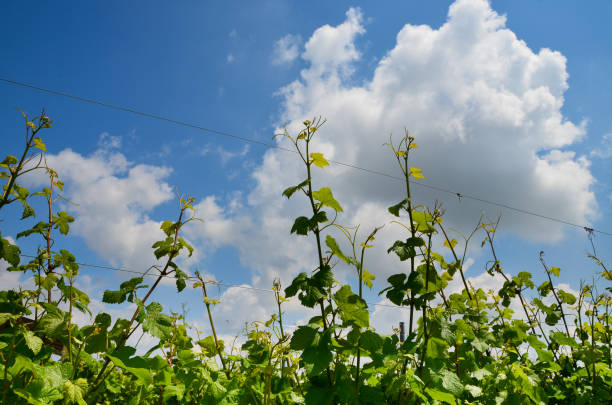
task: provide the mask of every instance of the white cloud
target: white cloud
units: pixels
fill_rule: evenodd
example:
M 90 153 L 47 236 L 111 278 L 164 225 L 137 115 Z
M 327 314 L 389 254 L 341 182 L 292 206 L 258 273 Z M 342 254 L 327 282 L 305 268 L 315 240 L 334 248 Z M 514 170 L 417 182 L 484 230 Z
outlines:
M 365 34 L 359 9 L 349 9 L 344 22 L 336 26 L 325 25 L 317 29 L 307 41 L 302 57 L 309 65 L 298 78 L 279 91 L 283 99 L 280 121 L 287 122 L 290 133 L 297 133 L 303 120 L 323 114 L 328 120 L 313 142 L 311 150 L 321 152 L 328 158 L 392 174 L 399 172 L 388 149 L 381 147 L 391 132 L 398 139 L 406 126 L 415 137 L 420 147 L 413 156 L 412 165 L 422 168 L 429 183 L 578 223 L 586 223 L 597 214 L 597 205 L 591 187 L 594 182 L 587 158 L 566 150 L 586 134 L 585 123 L 572 123 L 561 112 L 567 87 L 566 58 L 558 52 L 546 49 L 534 52 L 505 25 L 505 17 L 498 15 L 485 0 L 458 0 L 449 10 L 448 20 L 439 28 L 407 24 L 398 33 L 396 43 L 380 61 L 371 77 L 357 85 L 349 77 L 362 56 L 354 43 L 358 36 Z M 247 196 L 244 211 L 252 213 L 253 223 L 239 228 L 223 241 L 239 248 L 242 263 L 253 270 L 252 285 L 269 287 L 274 277 L 280 277 L 285 285 L 300 271 L 311 271 L 316 267 L 315 248 L 311 239 L 288 234 L 294 219 L 308 212 L 308 205 L 297 193 L 289 202 L 279 196 L 286 187 L 299 183 L 305 176 L 304 169 L 293 154 L 271 149 L 266 153 L 260 166 L 253 171 L 254 187 Z M 332 165 L 324 170 L 314 169 L 314 187 L 330 186 L 345 210 L 338 222 L 348 225 L 362 224 L 362 234 L 391 220 L 386 208 L 404 197 L 402 183 L 392 179 L 379 177 L 344 167 Z M 484 208 L 490 217 L 495 218 L 499 210 L 464 198 L 460 200 L 416 186 L 412 188 L 415 200 L 429 204 L 435 199 L 441 199 L 446 209 L 445 224 L 463 231 L 472 229 Z M 565 232 L 562 225 L 504 211 L 500 231 L 509 231 L 528 239 L 552 243 L 562 238 Z M 405 232 L 397 225 L 387 225 L 377 236 L 377 240 L 367 259 L 379 280 L 397 271 L 398 263 L 385 249 Z M 219 205 L 215 214 L 226 225 L 245 222 Z
M 23 273 L 18 271 L 12 272 L 7 270 L 9 263 L 2 259 L 0 259 L 0 284 L 3 290 L 18 290 L 21 288 L 27 289 L 28 288 L 33 288 L 34 283 L 31 277 L 24 280 Z M 27 261 L 26 260 L 22 260 L 22 264 Z
M 102 132 L 98 140 L 98 147 L 103 150 L 119 149 L 121 147 L 122 139 L 120 136 L 112 136 L 107 132 Z
M 595 149 L 590 152 L 590 156 L 593 157 L 605 159 L 612 157 L 612 133 L 608 133 L 603 135 L 600 146 L 596 149 Z
M 247 155 L 250 149 L 250 145 L 246 143 L 239 152 L 235 152 L 229 151 L 220 146 L 217 149 L 217 153 L 223 165 L 227 164 L 227 162 L 235 158 L 239 157 L 243 157 Z M 201 153 L 204 157 L 209 151 L 207 149 L 203 149 Z
M 365 33 L 365 29 L 362 25 L 362 14 L 359 8 L 350 8 L 346 14 L 346 20 L 341 24 L 335 27 L 326 24 L 317 29 L 305 45 L 305 50 L 301 57 L 311 64 L 311 68 L 302 72 L 302 75 L 306 80 L 317 77 L 321 77 L 327 74 L 334 75 L 338 73 L 347 74 L 351 73 L 350 63 L 359 59 L 360 55 L 354 44 L 357 35 Z
M 250 219 L 247 216 L 241 217 L 235 214 L 236 204 L 240 204 L 234 199 L 228 203 L 229 210 L 225 211 L 217 202 L 215 196 L 208 196 L 194 206 L 196 217 L 201 219 L 201 221 L 193 221 L 186 225 L 184 229 L 185 234 L 192 240 L 201 242 L 200 246 L 205 247 L 209 246 L 214 247 L 227 244 L 238 244 L 243 234 L 251 225 Z
M 596 202 L 591 187 L 594 181 L 587 159 L 563 150 L 585 135 L 585 128 L 568 121 L 561 113 L 564 92 L 567 88 L 566 59 L 560 53 L 545 49 L 535 53 L 511 31 L 505 27 L 505 18 L 494 12 L 485 0 L 459 0 L 451 7 L 447 23 L 438 29 L 407 24 L 397 35 L 397 43 L 378 64 L 372 78 L 361 86 L 349 86 L 342 79 L 360 56 L 353 43 L 356 35 L 364 32 L 360 14 L 354 10 L 349 11 L 345 22 L 336 27 L 326 26 L 317 29 L 306 45 L 304 56 L 311 66 L 301 72 L 301 78 L 283 88 L 284 102 L 282 120 L 292 132 L 297 131 L 302 120 L 322 114 L 328 119 L 312 149 L 325 152 L 329 158 L 393 174 L 399 173 L 389 151 L 381 147 L 390 132 L 400 136 L 406 126 L 415 137 L 420 147 L 414 155 L 413 164 L 422 168 L 428 183 L 558 217 L 574 222 L 585 223 L 596 215 Z M 388 204 L 401 198 L 401 184 L 341 167 L 330 167 L 325 180 L 350 209 L 372 200 Z M 266 184 L 285 182 L 297 165 L 292 155 L 271 151 L 255 176 L 260 182 L 258 194 Z M 515 216 L 503 227 L 532 239 L 554 242 L 563 236 L 561 225 L 544 222 L 533 222 L 532 218 Z M 447 210 L 450 221 L 465 226 L 461 218 L 477 219 L 481 208 L 490 208 L 465 202 L 457 207 L 452 201 Z M 437 194 L 413 187 L 419 201 L 448 198 L 443 194 Z M 268 162 L 277 161 L 276 166 L 284 168 L 282 178 Z M 495 217 L 498 210 L 489 210 L 490 216 Z
M 387 335 L 394 333 L 394 329 L 399 329 L 399 323 L 404 321 L 405 327 L 405 336 L 408 336 L 408 327 L 410 316 L 409 307 L 398 307 L 386 298 L 378 302 L 370 316 L 370 322 L 372 327 L 379 333 Z M 418 319 L 418 312 L 416 319 Z
M 122 153 L 101 150 L 87 157 L 68 149 L 54 155 L 47 155 L 48 165 L 58 172 L 60 179 L 66 183 L 63 195 L 76 204 L 63 207 L 76 218 L 71 227 L 71 233 L 82 237 L 90 249 L 113 264 L 126 266 L 138 270 L 145 270 L 156 262 L 150 245 L 164 236 L 157 221 L 150 219 L 147 213 L 163 203 L 173 198 L 173 193 L 170 187 L 164 180 L 171 173 L 169 168 L 142 164 L 134 165 L 128 161 Z M 36 176 L 30 177 L 29 181 L 36 185 L 45 185 L 47 181 L 40 171 Z
M 294 35 L 288 34 L 275 42 L 274 47 L 273 54 L 272 63 L 278 65 L 285 64 L 289 64 L 295 60 L 299 55 L 299 50 L 302 40 L 299 35 Z

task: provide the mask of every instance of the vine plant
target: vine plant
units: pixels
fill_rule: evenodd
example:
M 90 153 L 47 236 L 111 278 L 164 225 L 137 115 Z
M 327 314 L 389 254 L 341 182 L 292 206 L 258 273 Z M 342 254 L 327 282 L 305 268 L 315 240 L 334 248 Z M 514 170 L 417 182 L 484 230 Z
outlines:
M 399 259 L 397 273 L 388 277 L 380 293 L 408 314 L 408 337 L 401 343 L 395 334 L 381 335 L 372 326 L 364 285 L 372 290 L 379 281 L 366 267 L 366 254 L 383 228 L 377 226 L 363 239 L 358 228 L 340 225 L 337 220 L 344 210 L 329 187 L 316 188 L 315 167 L 323 169 L 330 164 L 323 154 L 312 150 L 312 139 L 320 135 L 323 119 L 305 120 L 303 129 L 294 136 L 285 131 L 283 136 L 293 144 L 306 175 L 304 180 L 282 192 L 287 199 L 302 194 L 309 212 L 295 219 L 289 233 L 310 239 L 317 250 L 310 263 L 302 264 L 313 271 L 298 274 L 283 291 L 279 279 L 273 284 L 274 303 L 269 320 L 253 320 L 245 330 L 244 343 L 235 351 L 221 339 L 214 322 L 215 306 L 220 302 L 208 296 L 208 281 L 196 271 L 194 278 L 179 267 L 180 254 L 192 255 L 193 249 L 181 234 L 184 225 L 194 219 L 194 198 L 179 197 L 177 219 L 160 223 L 165 236 L 151 247 L 157 261 L 146 273 L 154 283 L 145 285 L 145 277 L 135 277 L 104 293 L 101 300 L 108 304 L 135 304 L 131 317 L 114 319 L 106 312 L 90 313 L 90 297 L 78 288 L 81 269 L 76 258 L 66 247 L 69 231 L 74 218 L 65 211 L 57 211 L 64 185 L 58 174 L 46 165 L 42 135 L 53 123 L 44 113 L 30 120 L 25 112 L 25 150 L 17 157 L 9 155 L 0 164 L 0 178 L 4 183 L 0 200 L 0 214 L 5 215 L 10 204 L 19 203 L 22 208 L 21 221 L 30 221 L 37 216 L 30 199 L 43 198 L 45 218 L 15 235 L 18 241 L 39 235 L 41 243 L 36 255 L 25 261 L 17 241 L 0 232 L 0 258 L 7 269 L 32 276 L 33 289 L 0 290 L 0 372 L 3 404 L 23 403 L 38 404 L 384 404 L 567 404 L 612 403 L 612 348 L 610 272 L 593 248 L 589 255 L 601 272 L 592 283 L 582 284 L 577 294 L 565 290 L 557 283 L 561 268 L 549 265 L 539 253 L 545 280 L 537 286 L 531 273 L 506 270 L 497 254 L 495 238 L 500 222 L 479 220 L 471 232 L 456 238 L 443 222 L 443 208 L 437 204 L 429 208 L 414 202 L 410 183 L 425 179 L 420 169 L 410 166 L 412 153 L 418 148 L 414 137 L 406 132 L 398 144 L 388 143 L 404 179 L 400 202 L 388 208 L 405 235 L 387 250 Z M 153 298 L 164 277 L 174 277 L 179 294 L 188 284 L 201 290 L 212 335 L 194 338 L 182 316 L 167 314 Z M 466 257 L 471 241 L 479 235 L 491 258 L 486 271 L 504 281 L 499 289 L 485 291 L 465 276 Z M 306 323 L 293 329 L 285 324 L 284 302 L 294 299 L 317 312 Z M 19 183 L 20 176 L 35 170 L 44 170 L 49 178 L 48 186 L 32 194 Z M 151 335 L 157 343 L 137 353 L 136 332 Z M 346 283 L 339 283 L 334 275 L 345 268 L 352 269 Z M 448 283 L 460 276 L 461 291 L 451 290 Z M 75 322 L 77 310 L 91 320 L 83 324 Z M 433 246 L 444 246 L 444 253 L 436 252 Z M 346 240 L 334 239 L 338 231 Z

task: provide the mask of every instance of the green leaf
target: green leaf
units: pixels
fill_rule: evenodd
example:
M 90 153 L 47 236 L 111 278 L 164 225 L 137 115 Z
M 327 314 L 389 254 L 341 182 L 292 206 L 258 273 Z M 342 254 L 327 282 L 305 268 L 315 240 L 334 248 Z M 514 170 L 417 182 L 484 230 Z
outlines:
M 489 346 L 486 342 L 476 338 L 471 343 L 472 347 L 482 353 L 485 353 Z
M 447 357 L 447 351 L 448 347 L 447 343 L 443 340 L 439 338 L 435 337 L 431 337 L 427 342 L 427 356 L 434 359 L 439 359 Z
M 159 259 L 164 256 L 168 255 L 171 251 L 174 241 L 173 237 L 169 236 L 164 240 L 161 240 L 154 243 L 151 247 L 155 249 L 154 252 L 156 259 Z
M 338 245 L 336 241 L 332 236 L 328 235 L 326 237 L 326 244 L 331 250 L 334 255 L 343 261 L 348 264 L 350 264 L 350 260 L 341 250 Z
M 134 353 L 134 349 L 130 347 L 125 346 L 111 354 L 107 354 L 108 358 L 117 366 L 131 373 L 146 385 L 153 384 L 153 378 L 148 365 L 145 359 L 138 356 L 131 358 L 129 357 Z
M 146 315 L 142 322 L 142 327 L 144 332 L 147 332 L 156 337 L 163 340 L 167 339 L 170 335 L 172 331 L 172 318 L 168 315 L 162 313 L 162 305 L 156 302 L 153 302 L 146 307 Z
M 41 303 L 46 310 L 46 314 L 40 320 L 38 325 L 38 329 L 50 336 L 59 336 L 65 334 L 67 329 L 66 328 L 65 312 L 60 309 L 54 305 L 46 303 Z
M 0 313 L 0 326 L 1 326 L 8 321 L 12 319 L 16 319 L 19 318 L 19 315 L 17 315 L 9 313 Z
M 87 380 L 83 378 L 79 378 L 75 383 L 69 380 L 65 381 L 63 388 L 64 393 L 64 397 L 67 403 L 72 404 L 87 405 L 83 397 L 86 392 L 88 385 Z
M 387 253 L 391 253 L 393 251 L 399 257 L 400 261 L 404 261 L 408 259 L 416 256 L 416 252 L 414 248 L 409 246 L 408 247 L 408 243 L 398 240 L 387 250 Z
M 313 342 L 318 333 L 317 329 L 310 326 L 299 326 L 293 334 L 291 339 L 290 344 L 291 349 L 296 350 L 303 350 L 310 346 Z
M 217 355 L 219 351 L 223 352 L 224 348 L 224 341 L 219 340 L 219 350 L 218 350 L 213 336 L 212 335 L 198 341 L 197 344 L 202 348 L 205 355 L 209 357 L 213 357 Z
M 316 272 L 311 278 L 305 273 L 301 273 L 293 280 L 292 284 L 285 289 L 285 294 L 287 297 L 291 297 L 297 294 L 302 304 L 308 307 L 312 308 L 318 301 L 326 296 L 326 291 L 333 283 L 333 275 L 329 266 L 325 266 L 324 268 Z
M 536 349 L 536 354 L 537 352 L 539 361 L 544 362 L 550 363 L 550 364 L 554 363 L 554 357 L 552 352 L 548 350 L 546 350 Z
M 560 273 L 560 270 L 562 270 L 558 267 L 554 266 L 550 268 L 550 272 L 556 276 L 558 277 Z
M 177 401 L 182 401 L 185 391 L 185 386 L 184 384 L 180 384 L 176 385 L 172 384 L 170 385 L 166 385 L 164 389 L 163 398 L 165 403 L 168 403 L 169 398 L 176 398 Z
M 317 345 L 307 347 L 302 354 L 302 358 L 305 364 L 305 368 L 308 375 L 313 376 L 317 375 L 324 371 L 329 365 L 332 362 L 333 358 L 332 352 L 328 346 L 330 341 L 329 334 L 320 339 Z
M 478 368 L 480 369 L 476 369 L 473 373 L 474 378 L 479 381 L 481 381 L 486 377 L 492 375 L 492 373 L 488 370 L 484 368 Z
M 184 278 L 177 278 L 176 282 L 176 286 L 179 293 L 180 292 L 186 287 L 186 282 Z
M 537 289 L 539 293 L 542 297 L 546 297 L 552 290 L 552 283 L 551 285 L 550 281 L 546 281 L 541 284 L 541 285 L 537 287 Z
M 20 262 L 20 248 L 17 246 L 12 244 L 6 239 L 0 237 L 0 259 L 3 259 L 13 266 L 18 266 Z
M 176 283 L 177 291 L 180 292 L 186 287 L 186 280 L 189 276 L 175 265 L 174 267 L 175 271 Z
M 50 227 L 48 223 L 40 221 L 31 228 L 27 230 L 20 232 L 16 235 L 17 239 L 28 236 L 35 233 L 39 233 L 42 234 L 46 232 L 49 228 Z
M 144 387 L 141 385 L 137 387 L 138 389 L 137 394 L 133 396 L 132 397 L 129 402 L 128 405 L 140 405 L 141 403 L 141 398 Z
M 121 303 L 125 301 L 125 295 L 120 291 L 105 290 L 103 294 L 102 302 L 112 304 L 117 304 Z
M 41 338 L 37 337 L 33 332 L 29 330 L 25 330 L 22 334 L 24 338 L 26 344 L 29 349 L 36 355 L 39 353 L 42 347 L 43 342 Z
M 35 212 L 34 210 L 27 202 L 23 201 L 22 200 L 23 210 L 21 219 L 25 219 L 32 216 L 35 216 Z
M 568 304 L 569 305 L 573 305 L 576 301 L 576 297 L 572 294 L 559 289 L 557 292 L 560 300 L 564 303 Z
M 360 327 L 365 327 L 369 326 L 369 313 L 367 310 L 367 305 L 365 301 L 357 295 L 351 291 L 350 286 L 345 285 L 334 294 L 334 299 L 340 311 L 339 314 L 342 320 L 346 322 L 353 323 Z
M 465 389 L 475 398 L 476 398 L 482 395 L 482 390 L 480 387 L 467 384 L 469 385 L 465 385 Z
M 442 382 L 442 386 L 451 393 L 456 396 L 460 396 L 464 389 L 458 376 L 454 373 L 450 371 L 443 369 L 441 372 Z
M 7 155 L 0 164 L 0 166 L 2 166 L 6 167 L 10 165 L 13 165 L 18 163 L 18 159 L 14 156 L 10 155 Z
M 328 161 L 325 159 L 322 153 L 310 153 L 311 163 L 321 168 L 322 168 L 329 165 Z
M 388 211 L 393 215 L 397 217 L 399 217 L 400 213 L 400 209 L 404 207 L 404 205 L 410 200 L 406 199 L 388 208 Z
M 34 147 L 46 152 L 47 150 L 45 144 L 43 143 L 41 138 L 37 137 L 36 136 L 33 140 L 33 147 Z
M 418 247 L 425 246 L 425 241 L 420 237 L 411 237 L 406 240 L 406 246 L 411 247 Z
M 343 210 L 339 203 L 334 198 L 330 188 L 324 187 L 319 190 L 312 193 L 314 199 L 320 202 L 322 206 L 326 206 L 331 208 L 338 212 L 342 212 Z
M 371 353 L 375 353 L 379 351 L 383 347 L 383 343 L 384 343 L 383 339 L 380 335 L 375 332 L 370 330 L 365 330 L 361 335 L 360 342 L 360 346 L 366 350 Z
M 425 392 L 433 399 L 447 404 L 455 405 L 456 403 L 455 397 L 451 394 L 444 392 L 431 388 L 425 388 Z
M 297 190 L 304 189 L 302 188 L 309 184 L 309 179 L 307 179 L 302 182 L 296 186 L 293 186 L 288 188 L 283 191 L 282 195 L 283 195 L 289 199 Z
M 119 291 L 106 290 L 103 295 L 103 302 L 108 303 L 114 304 L 123 303 L 126 299 L 130 302 L 133 302 L 134 294 L 137 289 L 143 288 L 147 287 L 144 285 L 140 285 L 143 281 L 143 277 L 136 277 L 122 283 Z
M 194 249 L 189 243 L 187 243 L 183 237 L 179 237 L 178 240 L 179 244 L 181 248 L 186 248 L 188 251 L 188 257 L 191 257 L 193 253 Z
M 59 229 L 60 233 L 64 235 L 67 235 L 69 231 L 69 223 L 75 222 L 74 221 L 74 217 L 67 215 L 67 213 L 62 211 L 63 212 L 58 212 L 57 216 L 54 217 L 54 226 Z
M 167 236 L 172 236 L 174 233 L 176 227 L 174 223 L 172 221 L 166 220 L 167 221 L 163 221 L 160 227 L 164 232 Z
M 390 276 L 387 280 L 391 286 L 384 289 L 379 293 L 379 295 L 386 291 L 386 296 L 390 301 L 396 305 L 402 305 L 402 304 L 407 293 L 407 288 L 405 284 L 406 280 L 406 274 L 400 273 Z
M 418 231 L 428 234 L 435 232 L 435 228 L 431 224 L 432 216 L 424 212 L 416 210 L 412 212 L 412 218 L 415 224 Z
M 216 381 L 209 384 L 206 391 L 206 395 L 213 399 L 212 403 L 216 404 L 220 404 L 222 399 L 227 395 L 227 389 L 223 385 Z
M 299 235 L 307 235 L 307 234 L 310 229 L 310 222 L 308 218 L 304 216 L 299 216 L 301 217 L 296 218 L 293 225 L 291 229 L 291 233 L 296 233 Z
M 561 345 L 567 345 L 571 347 L 576 348 L 580 346 L 573 337 L 568 337 L 565 333 L 557 331 L 555 331 L 550 334 L 552 340 L 556 342 Z

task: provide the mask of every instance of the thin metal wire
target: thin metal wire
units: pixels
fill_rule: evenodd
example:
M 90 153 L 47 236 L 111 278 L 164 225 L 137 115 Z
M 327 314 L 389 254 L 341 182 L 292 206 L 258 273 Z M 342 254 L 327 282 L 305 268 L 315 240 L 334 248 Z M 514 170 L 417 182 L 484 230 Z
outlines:
M 150 273 L 116 267 L 80 262 L 75 262 L 76 265 L 87 267 L 136 274 L 143 276 L 158 277 L 177 279 L 173 276 Z M 205 283 L 215 285 L 259 291 L 273 293 L 276 291 L 271 289 L 260 288 L 242 285 L 219 282 L 215 280 L 206 280 Z M 381 303 L 365 302 L 369 305 L 388 307 L 403 309 L 407 309 L 407 308 L 395 305 Z M 34 259 L 39 256 L 35 256 L 26 254 L 20 254 L 20 256 Z M 184 277 L 189 280 L 198 281 L 198 278 L 193 276 Z
M 125 107 L 67 93 L 30 84 L 0 77 L 0 81 L 17 86 L 33 89 L 39 91 L 109 108 L 158 120 L 203 131 L 216 135 L 227 137 L 272 149 L 278 149 L 286 152 L 297 153 L 295 150 L 250 138 L 236 135 L 227 132 L 205 127 L 170 118 L 155 114 L 143 112 L 132 108 Z M 457 196 L 459 199 L 464 198 L 476 201 L 501 208 L 559 223 L 598 233 L 612 237 L 612 232 L 605 231 L 578 224 L 565 220 L 537 213 L 526 209 L 520 208 L 475 196 L 454 191 L 441 187 L 410 180 L 411 183 L 422 187 Z M 370 174 L 377 175 L 401 181 L 405 181 L 403 178 L 386 173 L 334 160 L 329 160 L 330 163 L 362 171 Z

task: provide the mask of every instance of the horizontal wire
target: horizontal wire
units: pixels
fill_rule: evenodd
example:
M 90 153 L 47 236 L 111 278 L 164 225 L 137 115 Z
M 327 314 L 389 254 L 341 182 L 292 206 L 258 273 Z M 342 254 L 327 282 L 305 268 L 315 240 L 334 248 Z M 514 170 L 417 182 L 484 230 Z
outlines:
M 150 113 L 139 111 L 132 108 L 125 107 L 71 94 L 26 83 L 12 80 L 0 77 L 0 81 L 14 85 L 28 88 L 104 107 L 134 114 L 162 121 L 203 131 L 213 134 L 231 138 L 258 145 L 268 148 L 281 150 L 286 152 L 297 153 L 295 150 L 269 143 L 194 124 L 189 123 Z M 579 228 L 591 233 L 595 232 L 612 237 L 612 232 L 604 231 L 583 225 L 578 224 L 565 220 L 541 214 L 528 210 L 470 195 L 454 191 L 441 187 L 429 184 L 422 183 L 412 180 L 408 180 L 413 184 L 423 187 L 457 196 L 459 199 L 464 198 L 476 201 L 501 208 L 563 224 Z M 347 167 L 372 174 L 386 177 L 397 180 L 404 181 L 403 178 L 386 173 L 334 160 L 328 161 L 337 165 Z
M 80 262 L 75 262 L 76 265 L 87 267 L 136 274 L 143 276 L 160 277 L 174 279 L 177 277 L 167 275 L 155 274 L 122 268 L 88 263 Z M 218 285 L 226 287 L 232 287 L 263 292 L 269 292 L 274 293 L 276 290 L 263 288 L 219 282 L 215 280 L 205 280 L 206 284 Z M 408 309 L 405 307 L 381 303 L 367 302 L 367 304 L 377 306 L 389 307 L 401 309 Z M 26 254 L 20 254 L 20 256 L 34 259 L 39 257 Z M 198 277 L 188 276 L 184 278 L 186 279 L 195 281 L 199 281 Z

